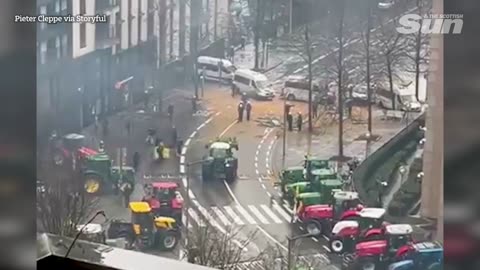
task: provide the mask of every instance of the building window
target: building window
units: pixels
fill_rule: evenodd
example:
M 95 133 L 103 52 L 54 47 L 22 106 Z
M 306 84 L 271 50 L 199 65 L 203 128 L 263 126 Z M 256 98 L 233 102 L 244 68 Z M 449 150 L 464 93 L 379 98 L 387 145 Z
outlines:
M 80 33 L 80 48 L 85 48 L 87 46 L 86 41 L 86 23 L 82 23 L 79 25 Z
M 60 57 L 61 59 L 61 42 L 60 37 L 57 36 L 55 42 L 56 49 L 57 55 L 58 60 Z
M 47 13 L 47 6 L 41 6 L 39 12 L 40 15 L 46 15 Z M 46 25 L 46 23 L 40 23 L 40 28 L 41 30 L 45 29 Z
M 61 0 L 61 10 L 66 10 L 67 8 L 67 0 Z
M 86 15 L 86 0 L 81 0 L 79 1 L 80 5 L 80 15 Z
M 55 12 L 58 13 L 60 12 L 60 0 L 56 0 L 58 1 L 55 1 Z
M 67 56 L 68 50 L 68 37 L 67 35 L 63 35 L 62 38 L 62 54 L 64 57 Z
M 46 63 L 47 49 L 47 43 L 45 42 L 41 42 L 40 45 L 40 62 L 41 64 L 45 64 Z

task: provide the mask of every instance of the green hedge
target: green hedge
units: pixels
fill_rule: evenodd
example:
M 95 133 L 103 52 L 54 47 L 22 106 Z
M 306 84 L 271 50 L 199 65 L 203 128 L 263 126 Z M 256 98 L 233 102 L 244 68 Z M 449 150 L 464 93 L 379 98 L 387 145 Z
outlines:
M 360 165 L 354 172 L 353 177 L 355 188 L 363 202 L 370 206 L 377 205 L 378 194 L 376 181 L 378 177 L 388 181 L 392 179 L 392 177 L 402 160 L 406 160 L 408 156 L 412 154 L 412 151 L 415 151 L 414 147 L 421 137 L 421 133 L 419 127 L 424 124 L 424 116 L 423 114 L 401 131 L 373 153 L 365 160 Z

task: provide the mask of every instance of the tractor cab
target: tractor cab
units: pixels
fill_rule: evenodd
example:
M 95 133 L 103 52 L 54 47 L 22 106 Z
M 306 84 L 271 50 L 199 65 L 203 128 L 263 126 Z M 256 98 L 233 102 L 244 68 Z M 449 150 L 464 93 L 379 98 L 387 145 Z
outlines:
M 314 175 L 318 177 L 316 178 L 323 179 L 335 179 L 336 175 L 334 171 L 330 166 L 328 160 L 324 160 L 313 158 L 306 158 L 304 161 L 303 177 L 306 179 L 311 180 Z
M 79 238 L 86 241 L 104 244 L 106 243 L 106 237 L 105 232 L 101 224 L 97 224 L 91 223 L 90 224 L 82 225 L 77 225 L 76 229 L 78 233 L 79 232 L 82 231 Z
M 391 264 L 388 269 L 390 270 L 415 269 L 427 269 L 438 270 L 443 269 L 443 261 L 444 255 L 443 248 L 441 244 L 437 242 L 422 242 L 420 243 L 412 244 L 408 246 L 408 250 L 407 255 L 403 256 L 404 260 Z
M 412 235 L 413 229 L 411 225 L 407 224 L 389 224 L 384 227 L 383 232 L 386 241 L 389 248 L 389 253 L 394 254 L 403 246 L 407 245 L 409 243 L 413 242 Z
M 53 161 L 55 165 L 62 166 L 66 160 L 72 160 L 74 153 L 78 159 L 83 160 L 87 157 L 98 153 L 97 151 L 90 148 L 86 147 L 86 140 L 84 135 L 72 133 L 73 134 L 68 134 L 60 138 L 56 138 L 53 142 Z
M 285 190 L 282 194 L 284 200 L 288 200 L 286 201 L 291 205 L 293 204 L 296 197 L 300 194 L 307 192 L 311 190 L 310 185 L 311 187 L 311 182 L 295 182 L 297 183 L 293 183 L 286 185 Z
M 306 193 L 302 193 L 297 195 L 296 198 L 296 203 L 295 208 L 298 214 L 302 213 L 308 206 L 319 205 L 324 203 L 322 194 L 318 192 L 308 192 Z
M 321 192 L 325 197 L 325 201 L 330 203 L 333 199 L 334 190 L 335 191 L 342 190 L 343 184 L 342 180 L 336 179 L 328 179 L 324 180 L 321 180 L 318 182 L 311 184 L 314 188 L 313 192 L 314 191 Z
M 339 191 L 333 190 L 333 201 L 332 205 L 333 211 L 333 220 L 340 220 L 345 213 L 350 210 L 360 211 L 363 209 L 363 205 L 362 205 L 357 192 L 343 191 Z
M 338 178 L 338 176 L 336 172 L 331 168 L 323 168 L 319 169 L 316 169 L 311 171 L 311 181 L 313 182 L 317 182 L 323 180 L 339 179 Z
M 177 224 L 181 224 L 182 218 L 182 210 L 184 201 L 178 189 L 178 184 L 174 182 L 155 182 L 150 184 L 148 189 L 146 198 L 143 199 L 148 202 L 155 216 L 163 216 L 170 217 L 174 218 L 177 222 Z
M 120 167 L 118 166 L 112 166 L 111 168 L 111 172 L 112 178 L 117 179 L 119 179 L 122 183 L 122 181 L 126 181 L 132 184 L 136 183 L 135 182 L 135 171 L 133 167 L 127 166 L 123 166 L 120 170 Z
M 300 166 L 291 166 L 293 167 L 288 167 L 280 172 L 279 178 L 280 180 L 281 190 L 285 193 L 287 192 L 286 187 L 287 185 L 299 182 L 303 182 L 305 181 L 304 174 L 304 167 Z
M 226 182 L 231 182 L 237 178 L 238 160 L 233 153 L 233 149 L 238 150 L 238 144 L 234 138 L 221 139 L 219 138 L 214 142 L 210 143 L 205 146 L 208 150 L 208 156 L 204 158 L 202 166 L 202 178 L 205 182 L 211 179 L 224 179 L 228 181 Z
M 384 221 L 384 217 L 386 210 L 382 208 L 363 208 L 359 213 L 358 223 L 359 227 L 360 233 L 367 231 L 370 229 L 377 228 L 381 228 L 383 224 Z

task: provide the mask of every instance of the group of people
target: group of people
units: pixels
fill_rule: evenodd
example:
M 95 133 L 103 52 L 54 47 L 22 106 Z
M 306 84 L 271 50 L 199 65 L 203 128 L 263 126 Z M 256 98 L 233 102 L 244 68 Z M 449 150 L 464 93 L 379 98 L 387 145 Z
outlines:
M 242 122 L 243 120 L 244 110 L 246 113 L 246 120 L 249 121 L 250 121 L 252 108 L 252 105 L 250 101 L 246 99 L 246 95 L 245 94 L 242 96 L 242 100 L 239 103 L 237 107 L 238 113 L 238 122 Z
M 288 112 L 286 118 L 288 127 L 288 131 L 293 131 L 293 124 L 294 118 L 292 112 Z M 296 125 L 298 131 L 301 131 L 303 126 L 303 117 L 301 112 L 297 112 Z

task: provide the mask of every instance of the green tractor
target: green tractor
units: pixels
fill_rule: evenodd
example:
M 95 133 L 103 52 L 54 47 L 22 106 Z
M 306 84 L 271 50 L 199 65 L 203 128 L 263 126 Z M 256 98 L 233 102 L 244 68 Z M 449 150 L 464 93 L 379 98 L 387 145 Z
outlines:
M 132 167 L 124 166 L 120 167 L 116 166 L 112 166 L 112 161 L 108 155 L 103 153 L 102 153 L 87 157 L 83 173 L 84 177 L 84 189 L 86 193 L 95 195 L 114 193 L 118 192 L 120 185 L 123 181 L 129 182 L 134 188 L 135 184 L 135 171 Z
M 318 169 L 329 169 L 330 165 L 328 160 L 321 159 L 314 157 L 305 156 L 304 162 L 303 166 L 298 166 L 288 167 L 280 172 L 279 178 L 282 191 L 285 191 L 285 186 L 289 184 L 299 182 L 308 181 L 311 176 L 311 172 Z
M 307 192 L 317 192 L 325 194 L 330 194 L 332 190 L 337 189 L 341 190 L 344 184 L 342 180 L 338 176 L 336 172 L 332 169 L 328 168 L 314 169 L 310 174 L 310 181 L 305 181 L 292 183 L 286 185 L 282 193 L 282 199 L 286 200 L 291 206 L 294 202 L 295 198 L 297 195 Z M 319 195 L 319 199 L 318 197 L 319 204 L 328 203 L 328 198 Z
M 226 139 L 217 138 L 214 142 L 207 144 L 206 147 L 208 150 L 208 155 L 203 159 L 202 166 L 202 181 L 208 181 L 214 179 L 220 179 L 225 180 L 230 183 L 234 181 L 237 177 L 238 160 L 233 153 L 233 149 L 238 150 L 238 144 L 235 139 L 230 138 Z

